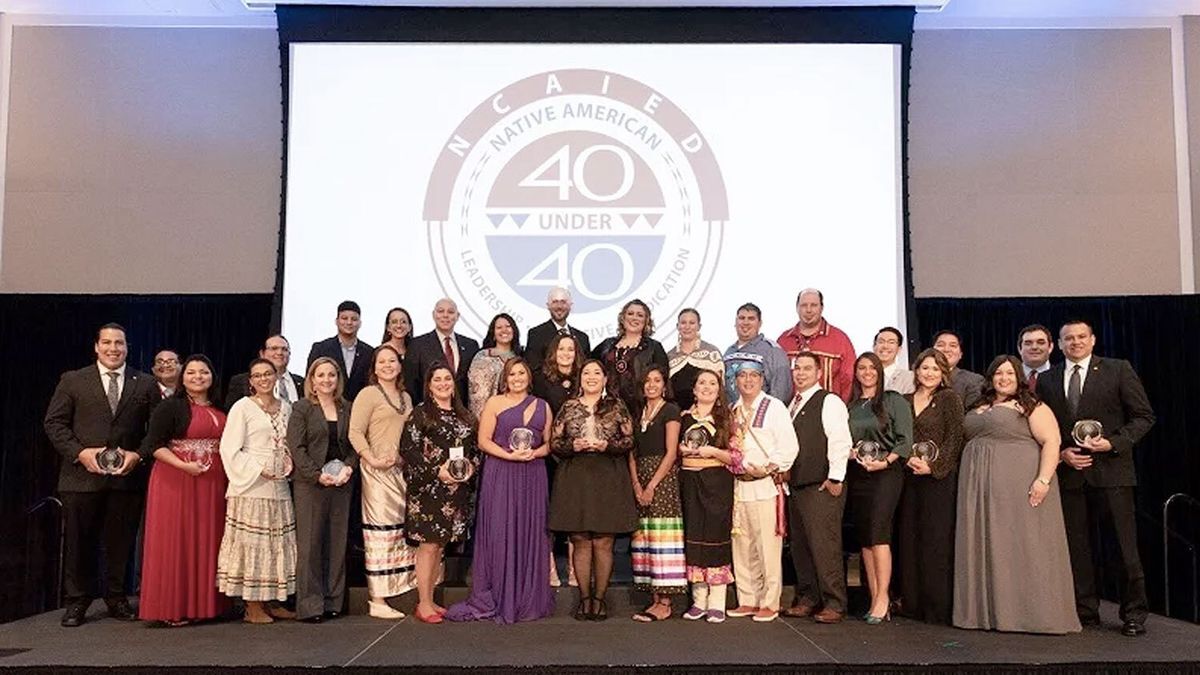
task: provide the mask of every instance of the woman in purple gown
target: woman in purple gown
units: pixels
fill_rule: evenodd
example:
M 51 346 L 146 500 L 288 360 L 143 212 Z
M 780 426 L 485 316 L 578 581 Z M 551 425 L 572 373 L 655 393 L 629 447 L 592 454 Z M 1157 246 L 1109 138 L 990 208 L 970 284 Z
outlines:
M 549 582 L 550 537 L 547 527 L 548 486 L 545 465 L 552 422 L 548 404 L 529 393 L 533 375 L 524 358 L 514 357 L 505 363 L 500 381 L 499 394 L 488 399 L 480 416 L 478 446 L 488 457 L 484 463 L 477 511 L 472 589 L 468 599 L 449 608 L 445 618 L 451 621 L 492 620 L 500 624 L 535 620 L 553 615 L 554 600 Z

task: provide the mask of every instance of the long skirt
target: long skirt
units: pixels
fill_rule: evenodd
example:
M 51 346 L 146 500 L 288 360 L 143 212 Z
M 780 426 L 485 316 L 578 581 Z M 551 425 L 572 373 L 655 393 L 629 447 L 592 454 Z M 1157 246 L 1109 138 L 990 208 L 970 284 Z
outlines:
M 732 543 L 731 539 L 734 497 L 734 476 L 724 466 L 697 470 L 683 470 L 679 476 L 682 510 L 684 518 L 686 574 L 688 582 L 715 585 L 732 583 L 734 579 L 732 572 Z
M 665 594 L 681 594 L 687 591 L 686 567 L 684 553 L 684 526 L 679 490 L 678 468 L 673 467 L 656 488 L 650 506 L 639 508 L 638 528 L 632 536 L 631 545 L 633 580 L 635 588 L 642 591 Z M 662 456 L 637 457 L 636 462 L 639 484 L 644 485 L 651 480 L 661 464 Z
M 231 597 L 239 597 L 248 601 L 284 600 L 296 591 L 296 563 L 297 555 L 294 507 L 290 500 L 244 497 L 229 497 L 227 501 L 225 530 L 219 551 L 216 582 L 218 590 Z
M 397 469 L 378 471 L 365 463 L 361 463 L 363 532 L 368 595 L 375 598 L 384 598 L 399 595 L 415 588 L 415 560 L 416 548 L 407 543 L 405 529 L 407 489 L 402 472 Z
M 194 477 L 164 462 L 156 462 L 151 472 L 147 496 L 139 618 L 143 620 L 174 621 L 207 619 L 221 615 L 229 608 L 229 602 L 214 586 L 217 570 L 218 553 L 224 532 L 226 478 L 219 454 L 212 453 L 212 466 L 205 473 Z

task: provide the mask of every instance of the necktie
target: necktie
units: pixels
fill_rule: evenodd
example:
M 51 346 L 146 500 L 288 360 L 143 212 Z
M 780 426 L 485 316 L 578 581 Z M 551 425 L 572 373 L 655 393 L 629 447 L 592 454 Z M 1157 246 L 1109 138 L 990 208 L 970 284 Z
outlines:
M 1067 395 L 1067 400 L 1070 412 L 1073 417 L 1076 414 L 1081 396 L 1081 385 L 1080 366 L 1076 364 L 1073 367 L 1068 386 Z
M 115 414 L 120 399 L 118 379 L 119 375 L 116 371 L 111 371 L 107 373 L 109 380 L 107 391 L 107 397 L 111 412 Z
M 1031 370 L 1028 380 L 1028 386 L 1031 391 L 1036 391 L 1036 387 L 1038 374 L 1036 370 Z
M 561 335 L 569 335 L 571 334 L 569 328 L 565 327 L 558 329 L 558 333 Z
M 280 399 L 286 402 L 291 403 L 289 391 L 284 380 L 282 379 L 278 380 L 279 386 L 279 395 Z
M 454 354 L 450 338 L 445 336 L 444 341 L 444 357 L 450 371 L 455 373 L 457 372 L 455 363 Z

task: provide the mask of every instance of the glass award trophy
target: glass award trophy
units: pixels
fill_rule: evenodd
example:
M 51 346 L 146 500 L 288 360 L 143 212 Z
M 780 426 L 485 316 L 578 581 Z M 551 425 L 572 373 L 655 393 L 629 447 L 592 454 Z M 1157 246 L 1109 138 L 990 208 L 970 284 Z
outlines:
M 870 460 L 875 461 L 884 459 L 887 455 L 887 452 L 879 442 L 868 440 L 863 440 L 855 444 L 854 448 L 855 456 L 859 459 L 865 461 Z
M 460 446 L 449 448 L 449 460 L 447 466 L 447 471 L 453 480 L 461 482 L 466 479 L 470 472 L 470 462 L 465 458 L 464 449 Z
M 1080 447 L 1090 439 L 1095 440 L 1101 438 L 1103 433 L 1103 428 L 1101 422 L 1094 420 L 1087 419 L 1077 421 L 1072 428 L 1072 438 Z
M 533 431 L 524 427 L 517 427 L 510 432 L 509 441 L 509 448 L 511 452 L 521 452 L 531 450 L 533 441 Z
M 124 463 L 124 453 L 118 448 L 107 448 L 97 454 L 96 459 L 99 468 L 106 474 L 117 474 Z
M 921 441 L 913 444 L 912 450 L 913 456 L 924 460 L 928 463 L 932 463 L 938 458 L 939 450 L 938 445 L 932 441 Z
M 323 465 L 321 473 L 335 479 L 339 477 L 346 465 L 342 460 L 334 459 Z

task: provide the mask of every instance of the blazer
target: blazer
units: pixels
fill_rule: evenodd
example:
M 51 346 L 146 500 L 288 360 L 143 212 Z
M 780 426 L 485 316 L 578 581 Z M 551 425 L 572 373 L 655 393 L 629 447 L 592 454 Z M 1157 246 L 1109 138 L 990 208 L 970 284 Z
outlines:
M 329 445 L 329 427 L 321 406 L 303 398 L 293 405 L 287 428 L 287 444 L 294 462 L 294 480 L 316 485 L 322 469 L 327 460 Z M 356 468 L 359 457 L 349 442 L 350 405 L 344 398 L 336 401 L 338 438 L 345 458 L 343 463 Z
M 1097 487 L 1120 487 L 1136 485 L 1135 465 L 1132 454 L 1133 447 L 1155 423 L 1155 417 L 1142 383 L 1130 363 L 1126 360 L 1100 357 L 1092 354 L 1076 415 L 1070 415 L 1065 392 L 1066 363 L 1058 364 L 1037 377 L 1037 395 L 1051 408 L 1059 423 L 1063 448 L 1075 447 L 1072 431 L 1076 421 L 1087 419 L 1099 421 L 1103 427 L 1103 435 L 1113 446 L 1112 452 L 1092 453 L 1093 465 L 1079 472 L 1063 462 L 1059 467 L 1058 474 L 1064 488 L 1080 488 L 1085 484 Z
M 557 329 L 551 320 L 547 321 L 532 328 L 528 331 L 525 356 L 533 372 L 539 371 L 546 357 L 545 351 L 557 333 Z M 571 334 L 576 340 L 582 350 L 580 354 L 585 356 L 591 352 L 591 346 L 590 341 L 586 333 L 568 325 Z
M 244 397 L 253 394 L 249 385 L 249 373 L 239 373 L 231 378 L 223 400 L 222 409 L 227 413 L 237 401 Z M 297 389 L 297 398 L 302 398 L 304 394 L 304 377 L 288 372 Z M 356 367 L 358 358 L 356 355 Z
M 404 364 L 405 387 L 412 399 L 414 406 L 423 401 L 425 376 L 434 362 L 445 361 L 443 346 L 435 330 L 417 337 L 410 342 Z M 458 387 L 458 396 L 465 406 L 468 399 L 468 390 L 467 377 L 471 362 L 480 348 L 479 343 L 472 339 L 454 332 L 459 353 L 455 376 Z
M 102 384 L 98 365 L 93 365 L 63 374 L 51 398 L 44 420 L 44 429 L 53 447 L 62 458 L 57 486 L 59 492 L 141 491 L 145 488 L 149 455 L 141 446 L 152 410 L 163 399 L 153 377 L 126 366 L 122 394 L 115 413 L 110 408 L 105 388 Z M 144 460 L 126 476 L 112 476 L 89 473 L 77 460 L 80 451 L 87 447 L 119 448 L 139 453 Z
M 955 368 L 952 373 L 951 380 L 951 387 L 962 399 L 965 410 L 970 410 L 976 406 L 982 398 L 983 390 L 987 380 L 983 375 L 961 368 Z
M 306 370 L 319 357 L 328 357 L 333 359 L 337 364 L 345 383 L 344 396 L 348 401 L 353 401 L 359 391 L 366 386 L 373 359 L 374 347 L 360 340 L 356 343 L 355 357 L 351 373 L 346 373 L 341 344 L 337 336 L 313 343 L 306 364 Z

